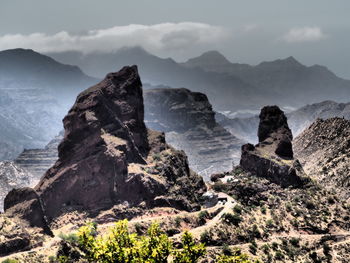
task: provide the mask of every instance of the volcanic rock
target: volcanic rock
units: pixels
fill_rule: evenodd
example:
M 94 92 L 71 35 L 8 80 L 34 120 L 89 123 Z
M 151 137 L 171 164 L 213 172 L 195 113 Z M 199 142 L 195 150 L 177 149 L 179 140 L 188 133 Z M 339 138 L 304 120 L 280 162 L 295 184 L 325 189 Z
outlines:
M 282 187 L 295 186 L 300 186 L 302 183 L 303 170 L 298 160 L 293 159 L 292 140 L 292 133 L 288 126 L 287 119 L 283 112 L 276 106 L 266 106 L 261 111 L 260 116 L 259 114 L 260 122 L 258 132 L 259 143 L 257 145 L 247 144 L 242 146 L 242 154 L 240 164 L 243 169 L 259 177 L 264 177 L 268 179 L 272 182 L 281 185 Z
M 86 90 L 79 95 L 75 103 L 63 121 L 65 130 L 64 138 L 59 147 L 59 158 L 53 167 L 47 171 L 33 191 L 25 190 L 26 195 L 22 198 L 16 198 L 23 190 L 13 190 L 5 200 L 5 212 L 25 218 L 35 225 L 43 227 L 43 221 L 51 221 L 69 209 L 91 212 L 110 208 L 114 205 L 126 203 L 131 207 L 141 205 L 145 208 L 150 208 L 156 206 L 173 206 L 180 209 L 193 210 L 198 208 L 198 198 L 206 189 L 202 178 L 190 171 L 185 154 L 170 147 L 165 143 L 164 134 L 147 130 L 143 120 L 144 113 L 141 83 L 136 66 L 122 68 L 119 72 L 108 74 L 105 79 L 98 84 Z M 46 219 L 40 222 L 30 218 L 33 213 L 44 215 Z

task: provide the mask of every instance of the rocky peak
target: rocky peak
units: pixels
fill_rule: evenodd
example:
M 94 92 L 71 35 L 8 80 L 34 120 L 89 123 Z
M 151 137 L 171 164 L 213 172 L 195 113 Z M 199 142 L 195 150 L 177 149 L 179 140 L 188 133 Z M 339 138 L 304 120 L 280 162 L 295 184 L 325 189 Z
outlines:
M 64 140 L 59 146 L 59 156 L 61 159 L 70 158 L 73 152 L 78 153 L 83 146 L 91 144 L 90 139 L 92 134 L 102 134 L 103 141 L 108 141 L 110 135 L 120 138 L 126 142 L 127 151 L 127 155 L 130 161 L 141 160 L 148 150 L 147 133 L 146 127 L 143 121 L 144 117 L 144 112 L 141 81 L 138 74 L 136 66 L 131 67 L 124 67 L 120 72 L 108 74 L 103 81 L 81 93 L 77 98 L 76 102 L 63 121 L 65 130 L 65 136 Z
M 259 116 L 260 120 L 258 131 L 259 142 L 257 145 L 247 144 L 242 146 L 242 154 L 240 164 L 244 170 L 260 177 L 264 177 L 275 183 L 279 184 L 284 187 L 293 185 L 294 186 L 300 186 L 302 183 L 302 178 L 304 174 L 303 170 L 298 160 L 293 159 L 292 140 L 292 133 L 288 126 L 287 119 L 283 112 L 276 106 L 266 106 L 261 111 Z
M 137 207 L 150 208 L 157 206 L 170 206 L 178 209 L 191 210 L 198 208 L 197 200 L 199 196 L 206 188 L 201 177 L 190 171 L 186 157 L 183 152 L 177 151 L 165 144 L 164 134 L 147 130 L 143 120 L 144 116 L 142 86 L 136 66 L 124 67 L 120 72 L 108 74 L 103 81 L 81 93 L 73 106 L 64 120 L 65 135 L 59 147 L 59 158 L 53 167 L 49 169 L 33 191 L 21 191 L 23 198 L 16 197 L 17 190 L 13 190 L 5 201 L 6 213 L 19 216 L 33 225 L 45 226 L 41 222 L 50 222 L 68 209 L 88 212 L 108 209 L 116 205 L 125 205 L 125 210 L 129 207 Z M 44 220 L 37 220 L 40 214 L 44 215 Z
M 199 67 L 211 65 L 212 66 L 216 65 L 214 66 L 230 65 L 231 63 L 226 57 L 219 52 L 214 50 L 210 51 L 208 51 L 197 57 L 190 59 L 186 62 L 187 65 L 194 66 L 199 66 Z
M 271 140 L 277 145 L 275 152 L 277 155 L 286 157 L 293 158 L 292 142 L 291 142 L 293 138 L 292 133 L 288 126 L 287 119 L 283 111 L 277 106 L 265 106 L 261 111 L 259 117 L 260 121 L 259 124 L 258 133 L 259 143 L 265 143 L 269 144 L 272 143 Z

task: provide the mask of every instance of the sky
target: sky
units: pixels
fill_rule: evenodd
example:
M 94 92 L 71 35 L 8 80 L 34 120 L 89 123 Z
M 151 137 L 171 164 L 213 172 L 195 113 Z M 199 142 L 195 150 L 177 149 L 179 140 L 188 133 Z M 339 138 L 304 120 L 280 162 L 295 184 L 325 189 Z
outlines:
M 350 79 L 350 20 L 349 16 L 350 0 L 175 0 L 59 0 L 0 0 L 0 50 L 22 47 L 31 48 L 40 52 L 58 52 L 72 50 L 78 50 L 86 53 L 93 52 L 111 52 L 123 46 L 141 46 L 153 54 L 163 57 L 171 57 L 178 61 L 184 61 L 191 57 L 197 56 L 208 50 L 218 50 L 233 62 L 256 64 L 266 61 L 293 56 L 305 65 L 321 64 L 326 66 L 339 76 Z

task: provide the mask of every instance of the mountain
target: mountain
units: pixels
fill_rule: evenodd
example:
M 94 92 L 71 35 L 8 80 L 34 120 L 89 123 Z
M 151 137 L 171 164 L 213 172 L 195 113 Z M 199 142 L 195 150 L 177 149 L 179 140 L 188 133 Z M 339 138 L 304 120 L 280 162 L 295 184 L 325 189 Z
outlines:
M 144 121 L 144 113 L 141 81 L 136 66 L 124 67 L 120 72 L 108 74 L 104 80 L 79 94 L 75 103 L 64 119 L 65 135 L 59 146 L 59 158 L 53 167 L 46 172 L 34 189 L 30 188 L 13 189 L 6 197 L 4 203 L 5 213 L 25 220 L 32 226 L 42 227 L 46 233 L 51 234 L 50 224 L 57 225 L 60 216 L 66 217 L 69 212 L 98 215 L 101 210 L 105 216 L 109 208 L 109 218 L 119 218 L 128 214 L 128 208 L 132 212 L 128 215 L 142 215 L 149 210 L 159 207 L 170 207 L 180 210 L 192 211 L 198 209 L 199 196 L 207 189 L 202 178 L 189 169 L 186 156 L 183 152 L 175 150 L 166 144 L 164 134 L 151 130 L 147 130 Z
M 253 67 L 247 64 L 231 63 L 224 55 L 217 51 L 213 50 L 212 51 L 208 51 L 197 57 L 189 59 L 184 63 L 182 65 L 189 68 L 200 68 L 204 70 L 209 72 L 228 73 L 236 73 L 241 71 L 248 70 Z
M 204 177 L 204 179 L 209 180 L 209 174 L 227 171 L 232 169 L 233 162 L 239 163 L 240 147 L 244 142 L 236 138 L 215 121 L 215 114 L 209 101 L 206 95 L 201 93 L 191 91 L 186 89 L 164 88 L 165 87 L 150 89 L 147 87 L 144 92 L 145 110 L 145 120 L 147 127 L 160 131 L 164 131 L 166 135 L 166 139 L 168 143 L 178 149 L 184 150 L 189 158 L 190 167 L 195 171 Z
M 343 118 L 336 117 L 323 120 L 324 119 L 318 119 L 298 136 L 294 142 L 294 148 L 298 157 L 309 175 L 315 178 L 324 185 L 329 187 L 341 189 L 341 196 L 347 199 L 350 195 L 349 187 L 350 185 L 349 175 L 350 169 L 350 121 Z
M 206 94 L 216 110 L 228 110 L 250 108 L 255 108 L 261 103 L 266 104 L 265 98 L 255 88 L 238 77 L 226 74 L 219 74 L 215 72 L 207 72 L 199 68 L 188 68 L 176 62 L 170 58 L 160 58 L 151 54 L 139 47 L 123 48 L 113 53 L 97 53 L 83 54 L 78 52 L 56 53 L 52 53 L 48 54 L 57 60 L 66 63 L 77 65 L 85 72 L 91 76 L 102 77 L 105 72 L 110 72 L 120 68 L 125 65 L 130 65 L 137 64 L 144 81 L 153 85 L 157 85 L 161 84 L 172 87 L 184 87 L 190 90 Z
M 62 128 L 61 119 L 68 110 L 76 95 L 85 87 L 97 82 L 96 79 L 87 76 L 76 66 L 65 65 L 58 62 L 49 57 L 30 50 L 18 49 L 0 51 L 0 93 L 1 97 L 0 102 L 0 132 L 0 144 L 4 146 L 0 150 L 0 160 L 10 160 L 14 158 L 25 148 L 40 148 L 45 146 Z
M 304 106 L 298 109 L 293 111 L 286 114 L 288 118 L 289 125 L 294 135 L 298 135 L 312 123 L 319 118 L 326 119 L 334 117 L 343 117 L 346 119 L 350 119 L 350 103 L 339 103 L 332 101 L 327 100 L 322 102 Z M 256 131 L 258 127 L 259 121 L 258 116 L 255 116 L 247 118 L 235 118 L 231 119 L 224 116 L 225 115 L 220 115 L 219 123 L 229 131 L 237 136 L 237 137 L 250 142 L 256 142 Z
M 255 66 L 248 65 L 229 62 L 224 56 L 216 51 L 210 51 L 196 58 L 192 58 L 182 65 L 191 68 L 200 68 L 209 72 L 225 73 L 237 77 L 255 87 L 257 92 L 262 93 L 267 92 L 267 96 L 273 95 L 269 103 L 287 106 L 300 107 L 306 104 L 315 103 L 326 99 L 335 100 L 339 102 L 345 102 L 350 93 L 350 81 L 342 79 L 338 77 L 324 66 L 316 65 L 308 67 L 303 65 L 293 57 L 267 62 L 263 62 Z

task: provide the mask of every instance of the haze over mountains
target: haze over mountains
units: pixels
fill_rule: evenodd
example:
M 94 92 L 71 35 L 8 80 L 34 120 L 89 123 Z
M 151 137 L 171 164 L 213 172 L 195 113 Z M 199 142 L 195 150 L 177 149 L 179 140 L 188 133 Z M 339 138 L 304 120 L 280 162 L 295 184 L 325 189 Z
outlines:
M 0 129 L 1 133 L 0 142 L 0 160 L 7 159 L 7 160 L 15 158 L 24 148 L 33 148 L 45 146 L 62 128 L 62 118 L 73 102 L 75 97 L 82 89 L 95 83 L 95 79 L 84 74 L 78 67 L 61 64 L 49 57 L 40 54 L 31 50 L 18 49 L 14 49 L 0 52 Z
M 333 100 L 345 103 L 350 94 L 350 81 L 339 78 L 325 67 L 317 65 L 309 67 L 303 65 L 294 58 L 290 57 L 269 62 L 263 62 L 256 66 L 244 64 L 232 63 L 217 51 L 210 51 L 196 58 L 191 59 L 184 63 L 178 63 L 170 58 L 164 59 L 153 55 L 138 46 L 133 48 L 123 48 L 113 53 L 93 53 L 85 54 L 77 52 L 53 53 L 49 55 L 61 62 L 77 65 L 89 75 L 102 78 L 105 73 L 118 69 L 125 65 L 138 64 L 141 73 L 144 77 L 144 81 L 153 84 L 164 84 L 174 88 L 183 87 L 206 94 L 213 105 L 214 109 L 218 111 L 259 110 L 263 105 L 276 104 L 282 107 L 298 108 L 310 103 L 314 103 L 326 100 Z

